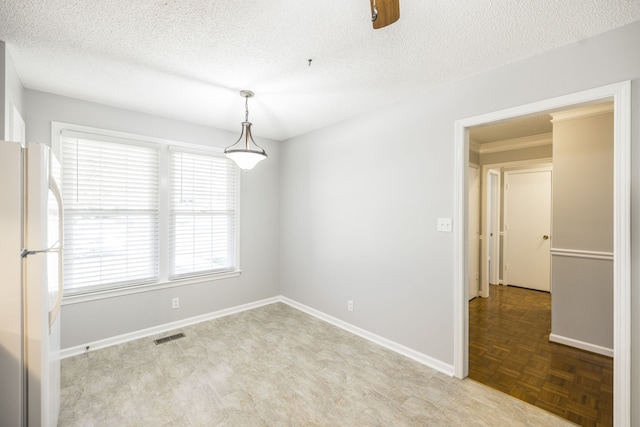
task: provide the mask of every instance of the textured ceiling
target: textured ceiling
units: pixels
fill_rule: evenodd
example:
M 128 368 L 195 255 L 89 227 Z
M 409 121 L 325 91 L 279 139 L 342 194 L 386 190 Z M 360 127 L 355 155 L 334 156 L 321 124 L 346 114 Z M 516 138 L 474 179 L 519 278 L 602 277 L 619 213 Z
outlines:
M 545 0 L 527 1 L 505 0 L 401 0 L 401 20 L 381 30 L 371 29 L 369 0 L 278 0 L 269 2 L 248 0 L 4 0 L 0 1 L 0 39 L 6 42 L 24 87 L 236 131 L 244 117 L 244 99 L 237 94 L 240 89 L 252 89 L 257 96 L 248 102 L 255 135 L 281 140 L 316 129 L 443 84 L 460 79 L 640 20 L 640 0 Z

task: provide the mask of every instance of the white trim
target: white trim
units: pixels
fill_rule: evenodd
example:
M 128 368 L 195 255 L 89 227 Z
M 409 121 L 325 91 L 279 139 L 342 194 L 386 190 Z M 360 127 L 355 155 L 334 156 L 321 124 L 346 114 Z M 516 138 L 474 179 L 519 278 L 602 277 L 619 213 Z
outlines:
M 601 252 L 581 250 L 571 249 L 555 248 L 551 248 L 550 252 L 552 256 L 557 256 L 577 258 L 583 258 L 605 260 L 614 261 L 614 256 L 613 252 Z
M 597 115 L 602 114 L 609 113 L 613 113 L 613 103 L 603 103 L 574 109 L 551 113 L 552 118 L 551 122 L 554 123 Z
M 549 341 L 552 342 L 569 346 L 577 348 L 599 354 L 610 357 L 614 357 L 614 353 L 613 349 L 569 338 L 551 333 L 549 336 Z
M 281 302 L 330 324 L 409 358 L 449 376 L 453 376 L 453 366 L 370 332 L 283 296 L 278 296 L 205 314 L 136 331 L 63 349 L 60 353 L 60 357 L 64 359 L 91 351 L 99 350 L 104 348 L 171 331 L 222 317 L 227 316 L 271 304 Z
M 498 169 L 502 172 L 510 171 L 515 170 L 548 167 L 553 167 L 553 159 L 550 157 L 544 157 L 546 158 L 531 159 L 505 162 L 489 164 L 483 164 L 482 166 L 485 170 L 494 169 Z
M 631 421 L 631 237 L 631 227 L 630 223 L 631 209 L 631 81 L 626 81 L 616 86 L 614 92 L 614 251 L 614 408 L 614 419 L 617 426 L 631 426 Z
M 351 333 L 397 353 L 407 357 L 447 375 L 453 376 L 454 370 L 453 366 L 397 343 L 377 335 L 334 317 L 283 296 L 281 296 L 280 301 L 290 306 Z
M 541 146 L 552 145 L 552 133 L 544 133 L 546 134 L 535 135 L 498 141 L 481 144 L 479 151 L 480 154 L 484 154 L 508 151 Z
M 468 374 L 468 301 L 464 297 L 467 255 L 464 243 L 466 237 L 464 225 L 467 214 L 464 202 L 467 192 L 465 184 L 466 174 L 465 169 L 468 162 L 468 127 L 539 113 L 564 109 L 606 101 L 614 100 L 614 327 L 614 419 L 617 426 L 629 426 L 631 417 L 631 339 L 630 204 L 631 184 L 630 177 L 631 117 L 631 81 L 626 81 L 584 91 L 485 114 L 456 121 L 454 135 L 454 202 L 453 223 L 454 269 L 453 273 L 454 321 L 454 358 L 455 376 L 462 379 Z
M 206 314 L 172 322 L 141 330 L 112 337 L 72 347 L 66 348 L 61 350 L 60 355 L 62 359 L 120 344 L 147 337 L 175 330 L 184 327 L 249 310 L 275 303 L 281 300 L 277 297 L 270 298 L 217 311 Z
M 135 340 L 176 330 L 177 329 L 222 317 L 250 310 L 275 303 L 281 302 L 344 330 L 397 353 L 407 357 L 447 375 L 453 376 L 454 370 L 453 366 L 382 337 L 331 316 L 283 296 L 279 296 L 220 310 L 206 314 L 168 323 L 149 328 L 67 348 L 61 350 L 60 355 L 62 359 L 105 348 L 126 343 Z
M 51 134 L 52 148 L 59 150 L 59 147 L 55 147 L 54 141 L 58 141 L 62 131 L 66 131 L 70 133 L 82 133 L 102 137 L 109 137 L 122 140 L 126 140 L 127 143 L 136 143 L 146 145 L 150 143 L 169 146 L 176 146 L 201 152 L 210 152 L 219 154 L 223 153 L 224 149 L 220 147 L 190 143 L 162 138 L 145 135 L 136 134 L 93 127 L 62 122 L 51 121 Z
M 453 353 L 454 357 L 454 376 L 460 379 L 468 377 L 468 318 L 469 314 L 468 297 L 468 241 L 467 228 L 468 208 L 468 174 L 467 170 L 469 146 L 469 125 L 465 125 L 463 121 L 456 121 L 454 132 L 454 173 L 453 182 L 454 186 L 453 205 L 453 261 L 454 266 L 453 277 L 453 297 L 454 305 L 453 309 L 454 321 Z

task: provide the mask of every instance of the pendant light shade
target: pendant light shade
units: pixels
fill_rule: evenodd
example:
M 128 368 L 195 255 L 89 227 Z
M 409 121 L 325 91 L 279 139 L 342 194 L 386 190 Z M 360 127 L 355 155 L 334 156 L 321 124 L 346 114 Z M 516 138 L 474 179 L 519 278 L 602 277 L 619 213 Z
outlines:
M 244 90 L 239 93 L 245 98 L 245 120 L 242 124 L 242 129 L 240 137 L 235 143 L 224 150 L 225 155 L 235 162 L 242 170 L 249 170 L 262 160 L 266 159 L 267 155 L 264 149 L 257 145 L 253 139 L 251 131 L 252 123 L 248 121 L 248 98 L 253 97 L 254 93 L 250 91 Z

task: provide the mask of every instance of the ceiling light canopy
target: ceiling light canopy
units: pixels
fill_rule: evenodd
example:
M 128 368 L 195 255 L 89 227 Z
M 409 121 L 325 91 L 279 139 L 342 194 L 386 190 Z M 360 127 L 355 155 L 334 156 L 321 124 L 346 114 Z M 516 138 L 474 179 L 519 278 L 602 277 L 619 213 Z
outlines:
M 252 123 L 248 121 L 248 99 L 254 96 L 254 92 L 247 90 L 241 90 L 240 95 L 245 98 L 245 120 L 242 124 L 242 129 L 240 137 L 235 143 L 224 150 L 225 155 L 235 162 L 242 170 L 249 170 L 262 160 L 268 158 L 265 150 L 256 144 L 252 137 L 251 130 Z

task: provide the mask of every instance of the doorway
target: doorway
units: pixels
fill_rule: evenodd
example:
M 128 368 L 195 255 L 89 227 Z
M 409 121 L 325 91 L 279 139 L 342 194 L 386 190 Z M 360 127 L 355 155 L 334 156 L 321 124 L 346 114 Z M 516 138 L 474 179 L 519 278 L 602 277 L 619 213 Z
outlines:
M 628 425 L 630 420 L 630 304 L 630 160 L 630 81 L 620 83 L 466 119 L 456 122 L 455 143 L 456 147 L 454 201 L 454 249 L 455 253 L 454 286 L 454 330 L 455 334 L 454 351 L 454 366 L 455 376 L 461 379 L 468 375 L 468 295 L 466 287 L 468 283 L 468 199 L 467 169 L 469 144 L 468 129 L 474 126 L 542 113 L 609 101 L 614 101 L 614 254 L 613 259 L 614 281 L 613 287 L 614 307 L 614 357 L 616 361 L 614 368 L 614 418 L 621 425 Z

